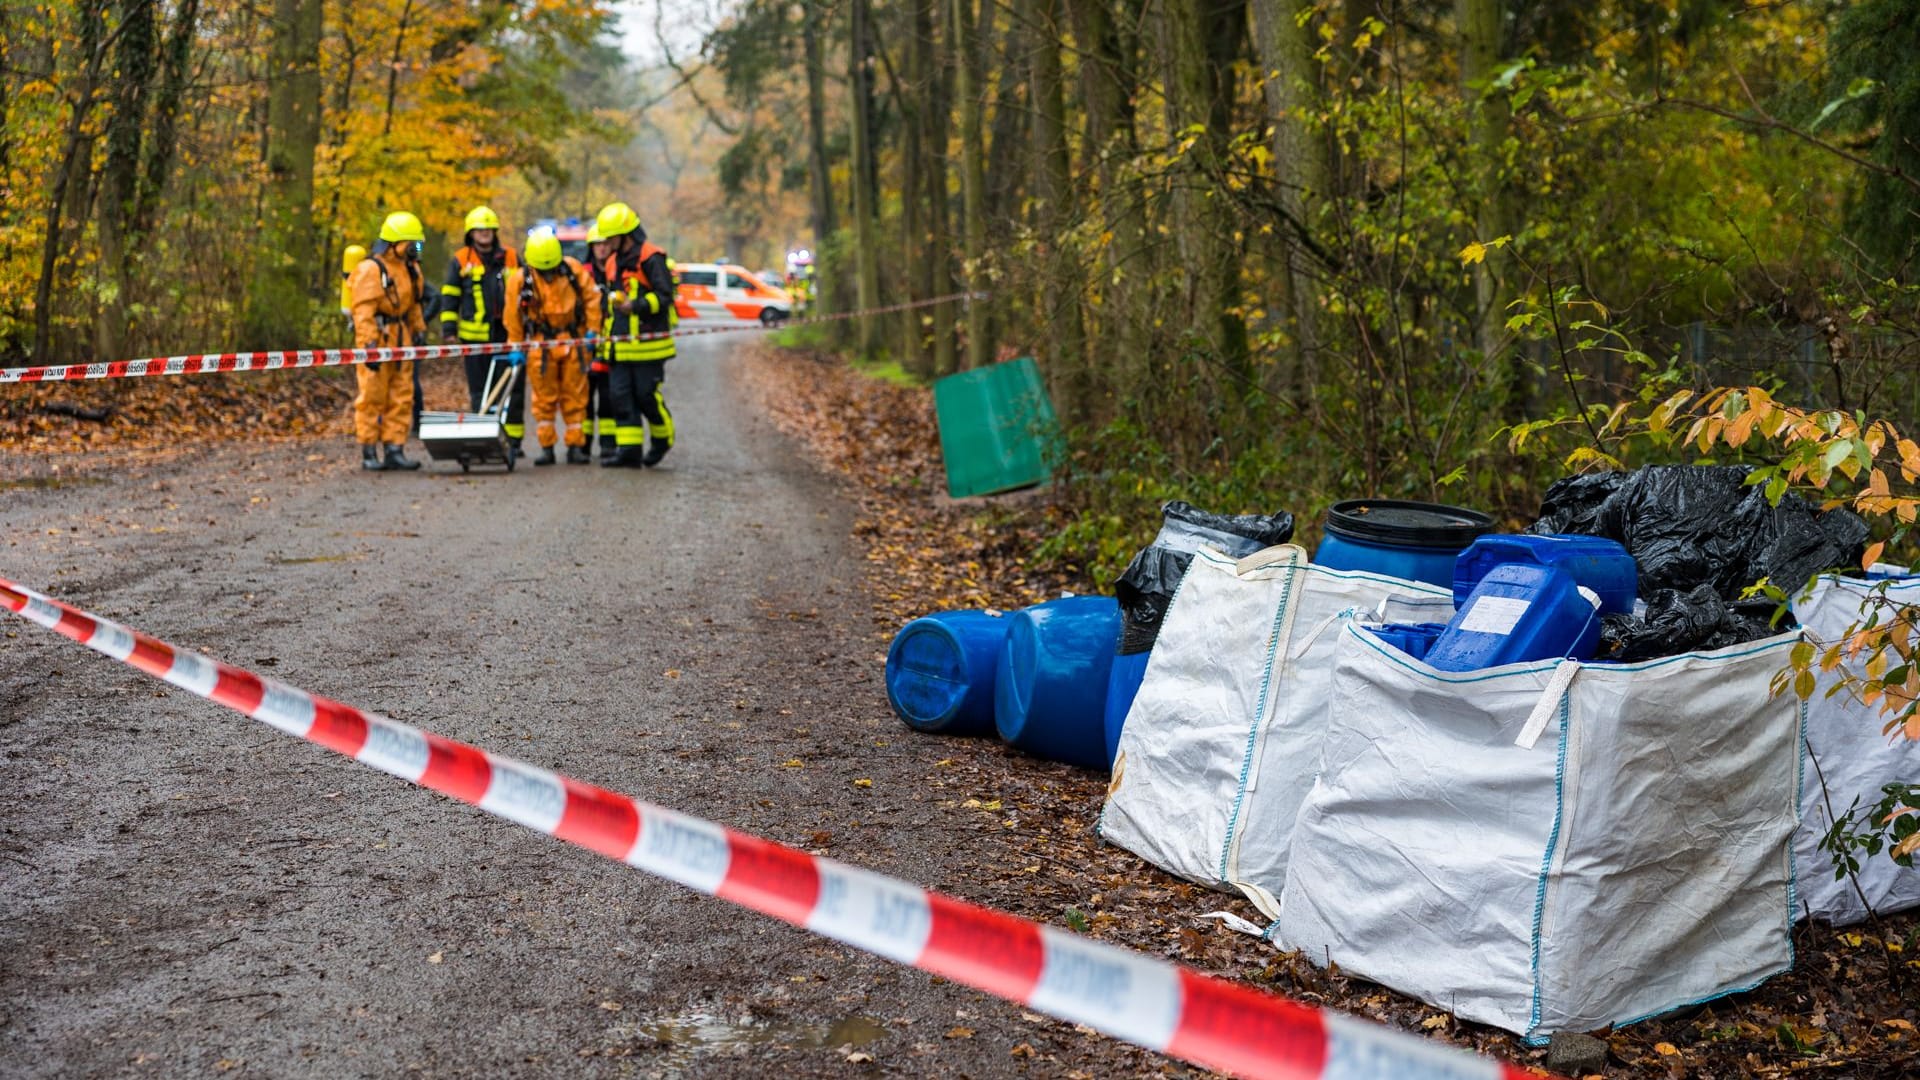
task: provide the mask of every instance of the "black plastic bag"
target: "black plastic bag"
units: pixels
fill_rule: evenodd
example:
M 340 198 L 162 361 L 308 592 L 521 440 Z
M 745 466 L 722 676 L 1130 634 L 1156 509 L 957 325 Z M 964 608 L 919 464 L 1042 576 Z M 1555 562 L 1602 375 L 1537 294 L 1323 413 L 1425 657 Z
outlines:
M 1537 534 L 1568 533 L 1602 536 L 1621 542 L 1637 562 L 1640 593 L 1644 596 L 1665 588 L 1690 593 L 1697 585 L 1710 584 L 1721 598 L 1731 601 L 1763 577 L 1789 593 L 1803 587 L 1813 575 L 1836 566 L 1857 565 L 1870 530 L 1862 519 L 1846 510 L 1822 512 L 1796 494 L 1788 493 L 1776 507 L 1767 502 L 1763 485 L 1746 485 L 1747 466 L 1654 466 L 1631 473 L 1609 473 L 1569 478 L 1552 485 L 1544 499 L 1541 518 L 1529 531 Z
M 1707 651 L 1766 637 L 1792 628 L 1796 624 L 1791 614 L 1783 614 L 1777 626 L 1772 621 L 1779 607 L 1774 601 L 1762 599 L 1729 602 L 1722 599 L 1710 585 L 1702 584 L 1688 592 L 1662 588 L 1645 597 L 1645 617 L 1619 614 L 1604 617 L 1597 659 L 1615 662 L 1633 662 L 1664 657 L 1692 651 Z
M 1763 485 L 1747 485 L 1750 466 L 1655 466 L 1628 473 L 1603 473 L 1562 479 L 1547 490 L 1539 520 L 1528 531 L 1601 536 L 1621 542 L 1637 562 L 1639 594 L 1648 608 L 1643 616 L 1612 615 L 1603 620 L 1600 657 L 1615 661 L 1635 661 L 1738 644 L 1790 629 L 1795 625 L 1790 614 L 1771 624 L 1778 605 L 1770 600 L 1741 600 L 1746 589 L 1763 579 L 1791 594 L 1825 569 L 1857 565 L 1870 529 L 1860 517 L 1846 510 L 1821 511 L 1798 495 L 1789 492 L 1776 507 L 1767 501 Z
M 1268 515 L 1222 515 L 1201 510 L 1182 500 L 1163 505 L 1163 526 L 1152 544 L 1140 550 L 1115 582 L 1115 594 L 1121 608 L 1122 628 L 1118 654 L 1127 655 L 1150 651 L 1178 584 L 1201 546 L 1212 547 L 1237 558 L 1291 540 L 1295 517 L 1286 511 Z

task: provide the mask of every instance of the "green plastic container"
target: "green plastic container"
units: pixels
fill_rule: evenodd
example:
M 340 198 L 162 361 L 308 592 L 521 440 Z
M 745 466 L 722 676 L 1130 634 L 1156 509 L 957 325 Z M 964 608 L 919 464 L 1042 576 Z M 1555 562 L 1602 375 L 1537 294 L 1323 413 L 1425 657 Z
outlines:
M 1036 485 L 1051 479 L 1058 441 L 1058 420 L 1034 359 L 1025 357 L 938 379 L 933 388 L 949 495 L 955 498 L 992 494 Z

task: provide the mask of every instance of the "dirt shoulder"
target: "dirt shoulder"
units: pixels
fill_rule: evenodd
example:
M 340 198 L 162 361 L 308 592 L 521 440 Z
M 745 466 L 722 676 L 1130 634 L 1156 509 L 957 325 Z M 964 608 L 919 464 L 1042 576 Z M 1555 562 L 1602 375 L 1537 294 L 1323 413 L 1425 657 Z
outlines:
M 1105 796 L 1106 777 L 1025 756 L 993 741 L 924 736 L 897 724 L 898 737 L 942 746 L 941 804 L 960 819 L 989 822 L 984 845 L 962 849 L 968 865 L 955 868 L 996 906 L 1039 920 L 1077 927 L 1097 937 L 1524 1065 L 1540 1065 L 1546 1056 L 1504 1032 L 1466 1022 L 1373 984 L 1329 971 L 1196 916 L 1224 908 L 1261 923 L 1252 905 L 1183 882 L 1100 840 L 1093 831 Z M 1015 607 L 1046 598 L 1060 588 L 1105 591 L 1072 568 L 1034 565 L 1027 555 L 1072 509 L 1048 498 L 960 507 L 945 499 L 930 392 L 871 379 L 829 356 L 768 351 L 752 367 L 754 392 L 769 415 L 839 477 L 860 509 L 854 528 L 872 564 L 875 668 L 893 632 L 909 617 L 955 607 Z M 1747 993 L 1611 1033 L 1609 1077 L 1727 1077 L 1799 1075 L 1810 1069 L 1856 1078 L 1907 1077 L 1920 1070 L 1913 1025 L 1920 1022 L 1920 917 L 1909 915 L 1843 931 L 1803 922 L 1794 930 L 1797 969 Z

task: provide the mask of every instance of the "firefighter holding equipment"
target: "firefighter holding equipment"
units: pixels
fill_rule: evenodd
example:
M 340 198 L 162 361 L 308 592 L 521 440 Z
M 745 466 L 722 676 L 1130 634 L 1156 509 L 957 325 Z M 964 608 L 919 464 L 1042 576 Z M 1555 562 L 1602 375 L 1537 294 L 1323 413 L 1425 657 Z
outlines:
M 602 461 L 612 460 L 617 453 L 616 424 L 608 388 L 610 365 L 608 357 L 612 344 L 604 340 L 595 340 L 589 351 L 589 411 L 592 418 L 592 430 L 588 433 L 598 444 Z M 587 232 L 588 268 L 599 290 L 602 325 L 611 317 L 606 303 L 610 294 L 605 276 L 609 247 L 595 220 Z
M 503 315 L 510 342 L 524 343 L 537 439 L 543 450 L 533 463 L 538 466 L 554 465 L 556 436 L 554 415 L 559 410 L 568 464 L 589 463 L 585 425 L 588 393 L 588 348 L 553 343 L 597 333 L 602 320 L 600 291 L 589 272 L 576 260 L 563 254 L 561 242 L 551 230 L 532 233 L 525 248 L 525 266 L 507 270 L 505 277 L 506 304 Z
M 441 335 L 446 343 L 505 343 L 508 339 L 503 314 L 506 298 L 505 273 L 520 266 L 518 254 L 500 243 L 500 220 L 490 208 L 480 205 L 469 212 L 464 220 L 464 243 L 449 260 L 445 282 L 441 288 Z M 503 427 L 509 443 L 509 453 L 517 457 L 524 434 L 525 384 L 516 380 L 508 402 Z M 478 353 L 463 357 L 471 411 L 478 412 L 486 392 L 490 355 Z
M 424 297 L 418 261 L 425 237 L 421 221 L 410 212 L 392 212 L 382 224 L 373 255 L 358 262 L 348 281 L 355 348 L 404 347 L 425 344 L 426 324 L 422 302 Z M 421 464 L 406 457 L 402 449 L 412 419 L 414 399 L 414 362 L 407 359 L 356 366 L 358 393 L 354 402 L 356 434 L 362 450 L 362 469 L 369 471 L 414 470 Z
M 600 235 L 608 241 L 609 251 L 604 261 L 611 317 L 607 332 L 611 341 L 608 391 L 615 417 L 616 457 L 602 460 L 602 466 L 625 467 L 656 465 L 674 444 L 674 426 L 661 389 L 665 362 L 677 355 L 671 333 L 674 316 L 674 290 L 667 252 L 648 241 L 635 211 L 625 203 L 615 201 L 599 211 L 596 223 Z M 618 340 L 636 335 L 643 340 Z M 649 428 L 652 444 L 646 447 Z

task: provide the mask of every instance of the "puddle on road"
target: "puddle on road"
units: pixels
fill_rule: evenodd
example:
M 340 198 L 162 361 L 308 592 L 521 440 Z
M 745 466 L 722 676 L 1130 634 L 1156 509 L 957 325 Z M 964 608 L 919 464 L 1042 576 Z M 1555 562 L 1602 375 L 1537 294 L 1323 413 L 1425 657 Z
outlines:
M 886 1035 L 886 1028 L 874 1017 L 851 1015 L 823 1023 L 765 1020 L 749 1016 L 727 1017 L 698 1011 L 634 1025 L 634 1039 L 657 1046 L 655 1062 L 670 1069 L 689 1068 L 700 1058 L 709 1055 L 731 1056 L 759 1048 L 809 1049 L 867 1045 Z
M 70 477 L 49 475 L 0 480 L 0 491 L 9 490 L 56 490 L 68 487 L 94 486 L 106 483 L 106 478 L 89 476 L 78 476 Z

